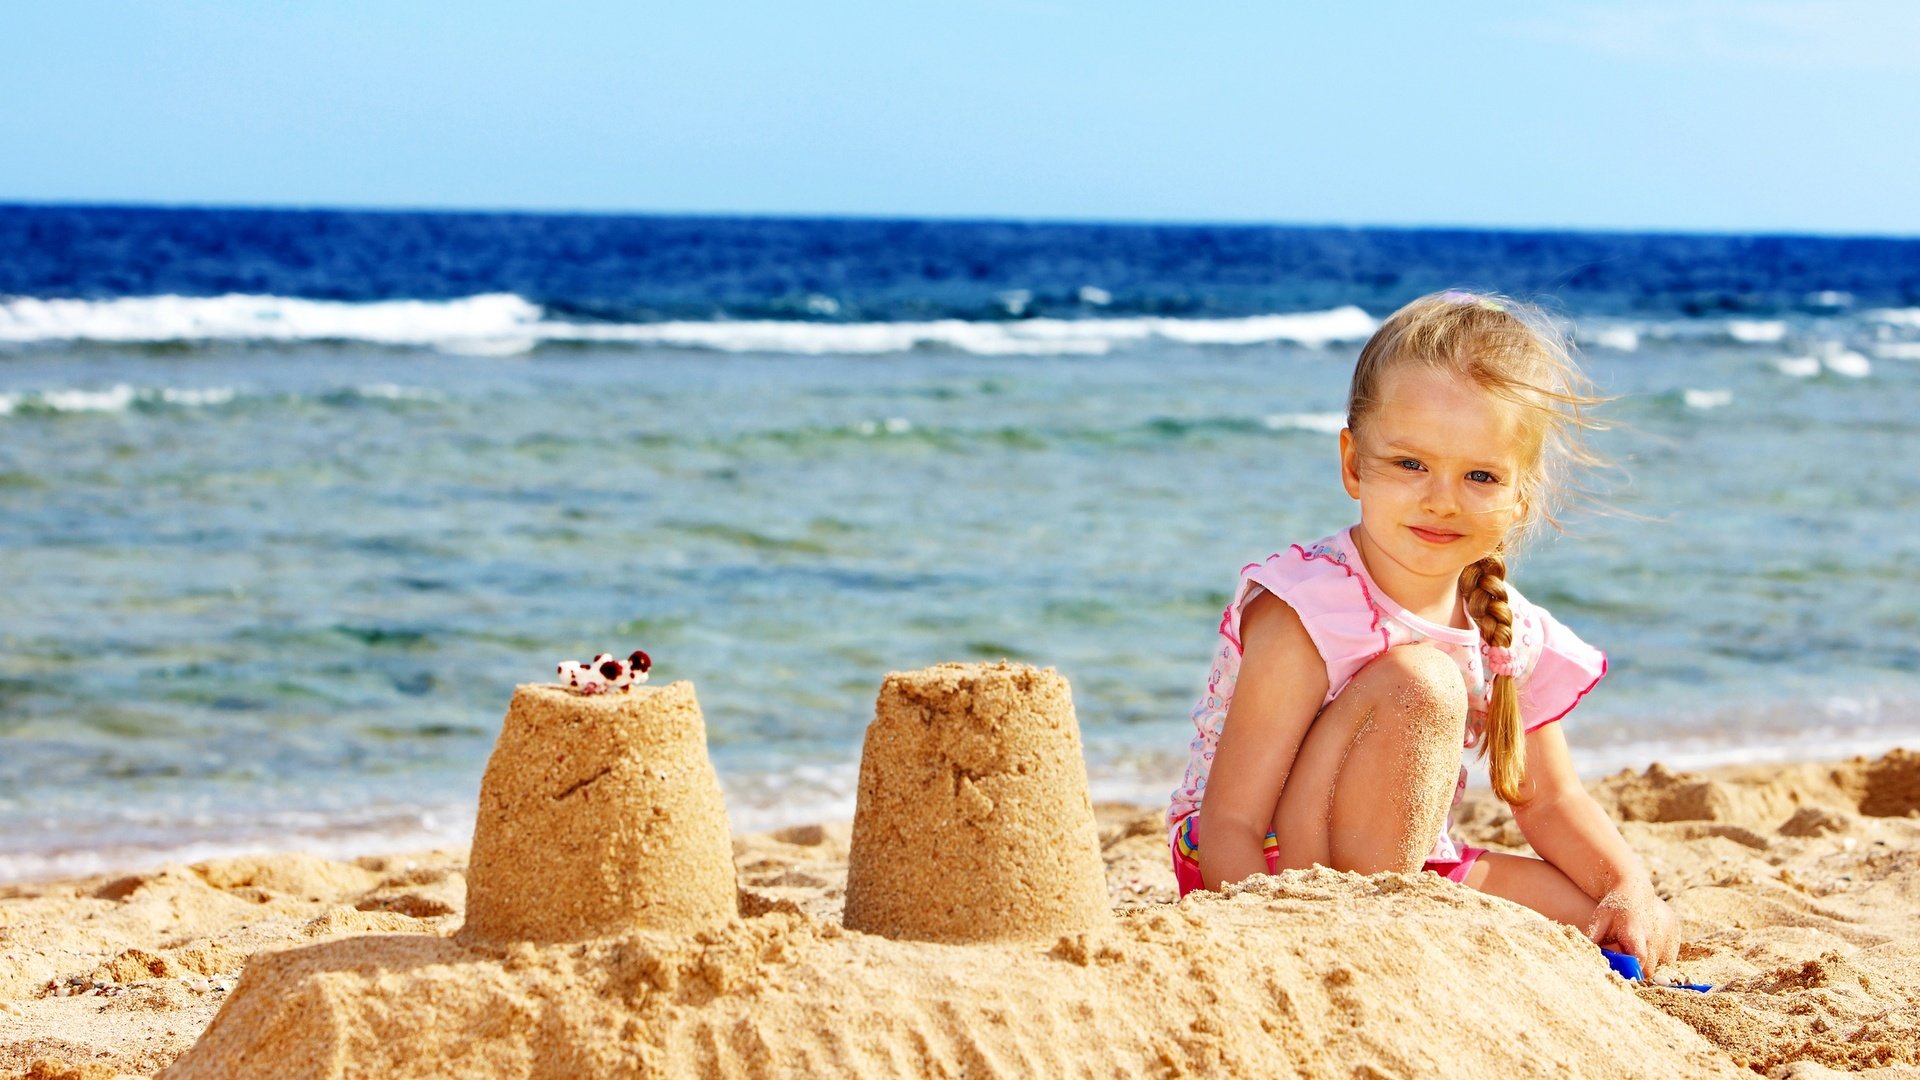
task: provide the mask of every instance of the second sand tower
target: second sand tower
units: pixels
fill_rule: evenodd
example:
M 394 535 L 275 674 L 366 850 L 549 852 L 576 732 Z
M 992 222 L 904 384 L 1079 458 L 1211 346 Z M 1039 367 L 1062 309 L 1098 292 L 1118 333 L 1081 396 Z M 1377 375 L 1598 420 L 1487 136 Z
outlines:
M 996 665 L 951 663 L 886 676 L 864 744 L 843 921 L 851 929 L 901 938 L 948 942 L 1042 939 L 1104 926 L 1112 919 L 1077 725 L 1067 682 L 1055 670 L 1003 663 Z
M 683 682 L 587 697 L 552 685 L 519 685 L 483 779 L 469 869 L 467 918 L 461 937 L 489 941 L 578 941 L 644 929 L 691 931 L 734 916 L 738 907 L 729 828 L 717 779 L 707 756 L 704 723 L 691 683 Z

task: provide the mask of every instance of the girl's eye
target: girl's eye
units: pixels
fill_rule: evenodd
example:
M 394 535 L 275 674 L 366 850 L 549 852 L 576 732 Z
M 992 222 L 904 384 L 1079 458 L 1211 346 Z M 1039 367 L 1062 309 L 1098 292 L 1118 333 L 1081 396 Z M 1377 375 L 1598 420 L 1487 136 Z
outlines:
M 1479 483 L 1486 483 L 1491 484 L 1499 482 L 1497 477 L 1484 470 L 1473 470 L 1467 474 L 1469 479 Z
M 1417 461 L 1410 459 L 1403 459 L 1396 462 L 1397 467 L 1401 468 L 1408 471 L 1424 471 L 1424 466 Z

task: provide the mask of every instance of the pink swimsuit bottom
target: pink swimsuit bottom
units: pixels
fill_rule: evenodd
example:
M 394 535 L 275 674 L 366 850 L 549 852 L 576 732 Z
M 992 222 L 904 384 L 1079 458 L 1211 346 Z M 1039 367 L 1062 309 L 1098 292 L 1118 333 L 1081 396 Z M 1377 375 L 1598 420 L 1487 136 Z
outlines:
M 1205 888 L 1196 857 L 1198 849 L 1191 836 L 1191 829 L 1198 814 L 1190 814 L 1181 822 L 1171 846 L 1172 862 L 1180 896 Z M 1463 884 L 1472 868 L 1486 849 L 1460 845 L 1460 859 L 1452 861 L 1428 860 L 1424 865 L 1424 869 L 1434 872 L 1451 881 Z M 1263 844 L 1263 853 L 1269 873 L 1278 873 L 1278 843 L 1276 834 L 1269 830 Z

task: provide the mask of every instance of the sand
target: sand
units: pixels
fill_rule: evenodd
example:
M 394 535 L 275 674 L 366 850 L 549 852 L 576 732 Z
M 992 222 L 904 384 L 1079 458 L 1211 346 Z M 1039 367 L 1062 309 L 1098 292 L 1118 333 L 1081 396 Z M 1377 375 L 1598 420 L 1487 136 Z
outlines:
M 1112 920 L 1070 688 L 1056 670 L 1002 663 L 950 663 L 886 676 L 864 744 L 843 914 L 847 928 L 897 938 L 956 943 L 1046 939 L 1105 927 Z
M 517 687 L 483 778 L 472 848 L 465 940 L 576 942 L 643 928 L 690 932 L 734 915 L 736 884 L 722 793 L 706 752 L 705 724 L 691 683 L 682 681 L 584 697 L 553 685 L 529 684 Z
M 1686 943 L 1676 974 L 1722 987 L 1711 995 L 1621 984 L 1599 968 L 1591 948 L 1527 911 L 1421 876 L 1294 872 L 1176 904 L 1157 807 L 1097 806 L 1098 840 L 1114 917 L 1108 929 L 1039 941 L 955 946 L 857 933 L 840 927 L 851 837 L 848 823 L 798 827 L 734 840 L 741 915 L 692 934 L 643 929 L 587 943 L 485 945 L 454 936 L 464 917 L 465 852 L 336 862 L 298 855 L 226 860 L 117 877 L 0 887 L 0 1076 L 100 1077 L 270 1074 L 252 1066 L 304 1055 L 290 1076 L 441 1075 L 484 1068 L 503 1075 L 1343 1075 L 1724 1075 L 1920 1077 L 1920 754 L 1897 752 L 1875 761 L 1734 768 L 1693 775 L 1654 768 L 1592 784 L 1683 919 Z M 1469 793 L 1461 836 L 1499 849 L 1520 850 L 1511 818 L 1488 794 Z M 227 998 L 245 1006 L 209 1024 Z

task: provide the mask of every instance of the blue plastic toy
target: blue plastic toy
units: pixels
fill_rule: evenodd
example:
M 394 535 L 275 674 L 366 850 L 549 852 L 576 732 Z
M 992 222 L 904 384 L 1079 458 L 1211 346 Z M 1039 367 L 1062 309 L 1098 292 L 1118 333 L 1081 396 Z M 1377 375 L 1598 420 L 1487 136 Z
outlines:
M 1600 950 L 1614 972 L 1627 980 L 1639 982 L 1643 980 L 1643 971 L 1640 961 L 1634 956 L 1604 948 Z M 1704 993 L 1714 988 L 1707 984 L 1676 983 L 1674 984 L 1653 984 Z

